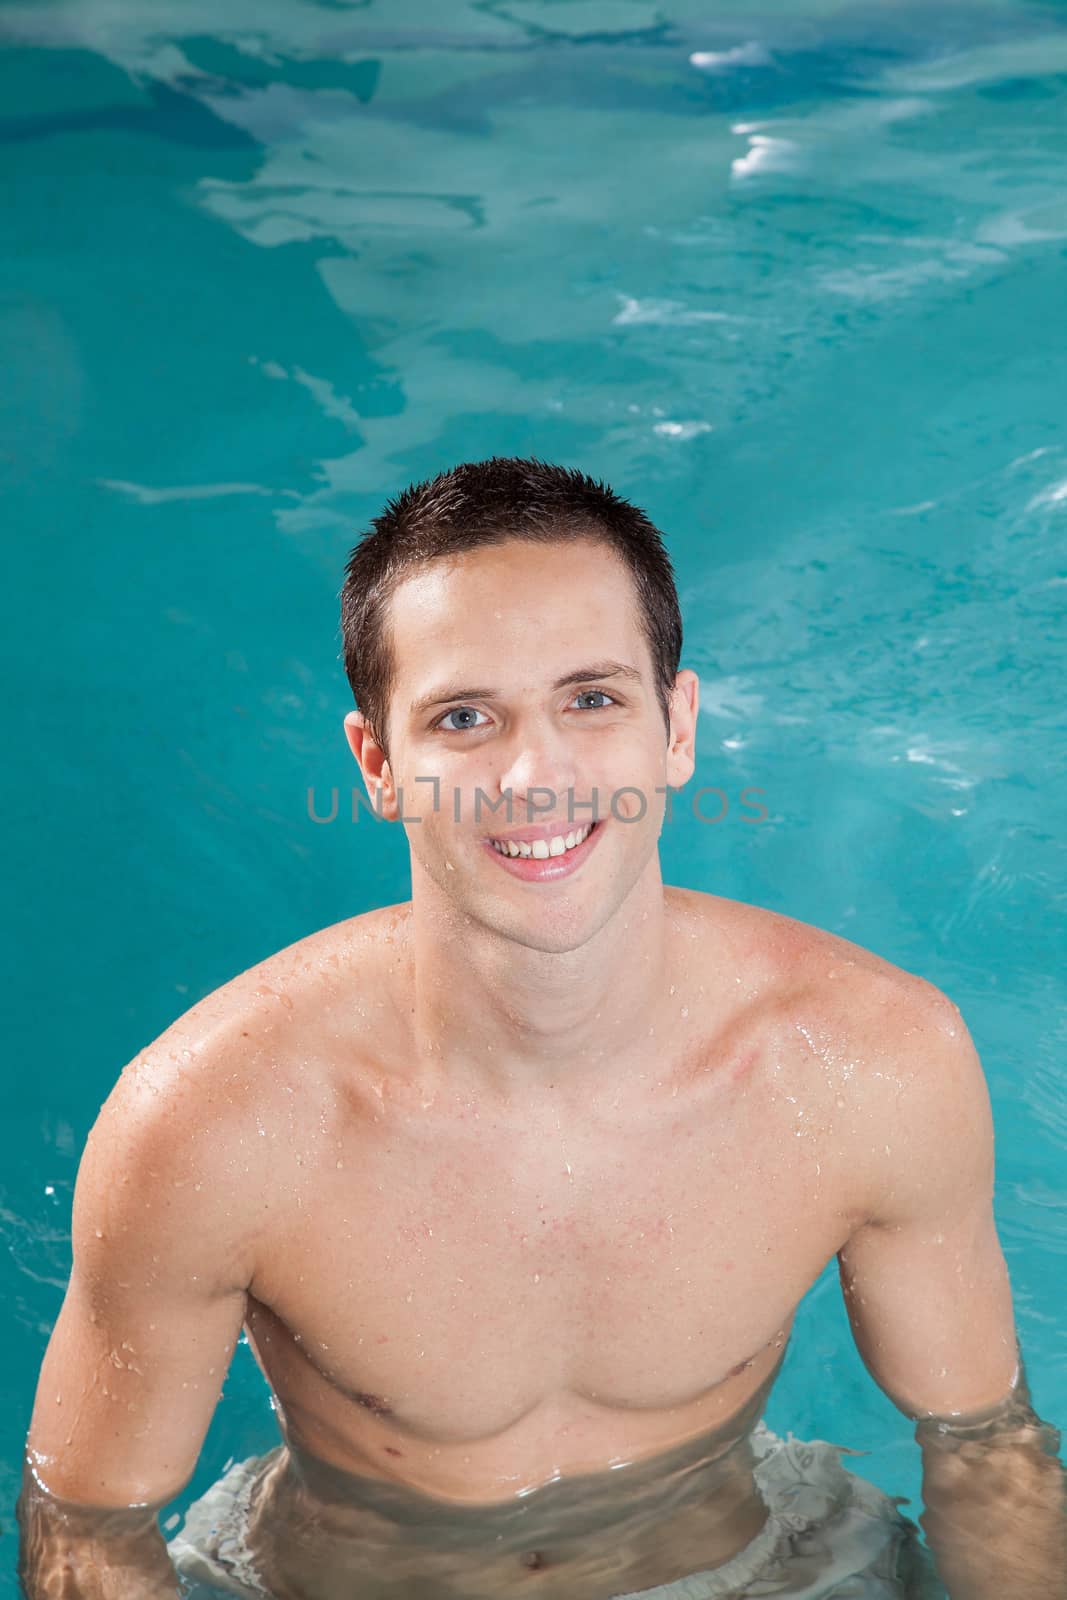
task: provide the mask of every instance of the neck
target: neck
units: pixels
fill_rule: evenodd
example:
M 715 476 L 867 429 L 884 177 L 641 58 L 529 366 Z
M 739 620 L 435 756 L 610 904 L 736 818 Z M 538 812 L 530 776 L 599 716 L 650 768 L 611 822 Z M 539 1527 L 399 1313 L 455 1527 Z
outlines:
M 603 1072 L 617 1086 L 621 1063 L 648 1063 L 656 1057 L 647 1047 L 665 1027 L 663 1003 L 669 921 L 657 854 L 653 856 L 627 896 L 606 922 L 577 948 L 559 951 L 536 948 L 511 932 L 503 933 L 456 907 L 424 874 L 414 871 L 410 927 L 414 1038 L 420 1061 L 446 1063 L 450 1077 L 457 1072 L 510 1101 L 543 1088 L 563 1088 L 567 1079 L 581 1078 L 586 1086 Z

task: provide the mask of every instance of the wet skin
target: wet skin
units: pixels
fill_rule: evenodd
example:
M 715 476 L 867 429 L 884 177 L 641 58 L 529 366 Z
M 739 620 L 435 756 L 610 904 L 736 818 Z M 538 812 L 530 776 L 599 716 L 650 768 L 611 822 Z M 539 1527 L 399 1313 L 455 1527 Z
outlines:
M 755 908 L 669 887 L 665 893 L 675 991 L 689 1002 L 673 1038 L 648 1038 L 644 1068 L 610 1091 L 577 1092 L 562 1079 L 514 1106 L 465 1090 L 461 1073 L 438 1079 L 413 1069 L 403 1027 L 410 991 L 409 908 L 389 907 L 305 941 L 260 973 L 259 1002 L 274 1000 L 269 1042 L 246 1050 L 279 1191 L 289 1197 L 247 1291 L 247 1333 L 277 1399 L 289 1449 L 272 1464 L 255 1498 L 249 1542 L 279 1596 L 326 1597 L 400 1593 L 416 1576 L 440 1595 L 496 1596 L 516 1580 L 544 1595 L 597 1597 L 657 1584 L 728 1560 L 762 1527 L 766 1512 L 753 1487 L 746 1441 L 778 1368 L 797 1301 L 855 1228 L 858 1196 L 849 1176 L 858 1100 L 842 1101 L 865 1030 L 903 995 L 884 963 L 844 941 Z M 702 1004 L 702 954 L 712 927 L 736 947 L 745 978 L 729 1011 Z M 329 1041 L 344 1035 L 357 970 L 376 1039 L 394 1042 L 356 1063 L 335 1059 Z
M 391 697 L 390 758 L 351 712 L 344 726 L 367 787 L 406 828 L 413 900 L 343 922 L 281 951 L 200 1001 L 126 1067 L 87 1140 L 74 1197 L 72 1280 L 42 1364 L 28 1454 L 49 1492 L 85 1508 L 164 1504 L 191 1478 L 242 1323 L 276 1398 L 284 1444 L 258 1483 L 249 1536 L 265 1578 L 282 1600 L 370 1600 L 377 1595 L 498 1597 L 516 1586 L 565 1600 L 601 1600 L 721 1564 L 751 1540 L 766 1516 L 750 1472 L 748 1435 L 779 1364 L 797 1303 L 836 1253 L 856 1343 L 877 1381 L 914 1414 L 980 1408 L 1007 1393 L 1017 1361 L 1009 1285 L 993 1222 L 991 1121 L 981 1069 L 955 1005 L 931 985 L 834 936 L 763 909 L 661 884 L 658 851 L 664 796 L 694 774 L 697 678 L 678 672 L 665 725 L 625 565 L 579 538 L 564 551 L 511 541 L 420 569 L 393 593 L 389 626 L 400 677 Z M 563 796 L 623 798 L 568 862 L 506 862 L 487 842 L 491 828 L 447 797 L 516 796 L 522 824 L 550 791 L 559 824 Z M 66 1567 L 109 1575 L 98 1600 L 172 1596 L 160 1538 L 146 1535 L 140 1574 L 90 1533 L 76 1546 L 30 1495 L 28 1540 L 39 1596 L 63 1592 Z
M 43 1365 L 30 1443 L 52 1494 L 86 1505 L 163 1504 L 189 1479 L 242 1323 L 275 1396 L 284 1443 L 265 1465 L 252 1504 L 248 1543 L 278 1600 L 366 1600 L 395 1594 L 491 1600 L 515 1586 L 557 1600 L 601 1600 L 722 1564 L 751 1541 L 767 1515 L 752 1480 L 749 1438 L 781 1361 L 797 1302 L 838 1251 L 863 1354 L 875 1373 L 918 1372 L 935 1407 L 978 1402 L 1007 1388 L 982 1320 L 998 1260 L 994 1236 L 973 1259 L 940 1232 L 929 1243 L 949 1265 L 962 1307 L 949 1329 L 956 1358 L 933 1380 L 919 1291 L 894 1342 L 878 1343 L 901 1302 L 900 1278 L 862 1255 L 900 1232 L 869 1220 L 874 1206 L 913 1173 L 925 1186 L 948 1136 L 929 1108 L 928 1040 L 960 1014 L 930 986 L 840 938 L 758 908 L 671 886 L 662 891 L 673 1020 L 665 1013 L 605 1074 L 567 1074 L 498 1098 L 456 1058 L 446 1065 L 414 1049 L 410 904 L 387 907 L 324 930 L 254 967 L 201 1002 L 126 1070 L 91 1136 L 75 1202 L 76 1273 Z M 66 1559 L 67 1535 L 30 1496 L 23 1542 L 41 1572 L 91 1556 L 116 1571 L 115 1512 Z M 141 1580 L 105 1594 L 172 1595 Z M 107 1418 L 123 1418 L 119 1448 L 107 1449 Z M 145 1572 L 161 1559 L 137 1536 Z M 884 1320 L 863 1325 L 868 1298 Z M 712 950 L 720 984 L 706 984 Z
M 282 1405 L 294 1459 L 271 1470 L 251 1526 L 251 1544 L 282 1594 L 332 1595 L 357 1576 L 382 1595 L 415 1576 L 453 1582 L 442 1594 L 493 1595 L 520 1574 L 546 1594 L 616 1594 L 720 1563 L 746 1544 L 766 1518 L 749 1476 L 744 1438 L 780 1360 L 795 1301 L 847 1235 L 830 1197 L 801 1257 L 769 1213 L 753 1228 L 751 1186 L 771 1186 L 787 1209 L 795 1185 L 813 1193 L 811 1151 L 777 1174 L 772 1152 L 793 1139 L 792 1105 L 775 1128 L 765 1076 L 781 1069 L 781 1051 L 755 994 L 718 1037 L 702 1037 L 697 1005 L 691 1033 L 630 1088 L 577 1107 L 564 1082 L 524 1107 L 493 1106 L 454 1085 L 428 1085 L 406 1070 L 404 1051 L 372 1063 L 338 1095 L 323 1088 L 322 1157 L 315 1165 L 314 1203 L 297 1207 L 250 1289 L 249 1339 Z M 405 995 L 405 911 L 395 908 L 364 925 L 360 966 L 378 948 L 378 1002 L 399 1022 Z M 677 989 L 689 994 L 685 952 L 702 897 L 677 894 Z M 372 1517 L 374 1477 L 413 1490 L 407 1515 L 395 1495 Z M 396 1563 L 414 1524 L 422 1554 Z M 685 1487 L 671 1478 L 677 1442 L 683 1442 Z M 446 1518 L 427 1515 L 426 1495 L 449 1502 Z M 315 1506 L 320 1512 L 312 1539 L 295 1534 Z M 323 1540 L 322 1498 L 329 1499 L 334 1540 Z M 331 1462 L 354 1480 L 318 1473 L 316 1462 Z M 322 1243 L 322 1214 L 330 1214 L 330 1244 Z

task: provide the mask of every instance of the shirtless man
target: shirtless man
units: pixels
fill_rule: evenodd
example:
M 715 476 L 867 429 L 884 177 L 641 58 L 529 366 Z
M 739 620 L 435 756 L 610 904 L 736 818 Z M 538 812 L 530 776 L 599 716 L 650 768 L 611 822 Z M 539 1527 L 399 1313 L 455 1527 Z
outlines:
M 520 1590 L 544 1600 L 604 1600 L 739 1563 L 767 1532 L 755 1430 L 801 1297 L 835 1254 L 857 1344 L 875 1380 L 912 1419 L 924 1448 L 925 1527 L 954 1600 L 1051 1600 L 1067 1573 L 1062 1467 L 1021 1383 L 1009 1283 L 993 1222 L 991 1116 L 981 1067 L 958 1009 L 941 991 L 852 943 L 780 914 L 661 882 L 658 846 L 667 798 L 693 774 L 699 680 L 678 665 L 682 634 L 669 559 L 647 518 L 591 480 L 538 462 L 492 460 L 404 491 L 352 554 L 343 595 L 344 662 L 360 709 L 345 720 L 350 744 L 376 808 L 407 831 L 412 898 L 318 932 L 245 972 L 194 1006 L 127 1066 L 90 1133 L 73 1202 L 73 1276 L 43 1362 L 20 1505 L 25 1593 L 105 1600 L 179 1593 L 155 1515 L 190 1479 L 242 1324 L 274 1394 L 284 1442 L 263 1461 L 244 1500 L 246 1565 L 219 1586 L 291 1600 L 497 1600 Z M 527 859 L 493 844 L 562 837 Z

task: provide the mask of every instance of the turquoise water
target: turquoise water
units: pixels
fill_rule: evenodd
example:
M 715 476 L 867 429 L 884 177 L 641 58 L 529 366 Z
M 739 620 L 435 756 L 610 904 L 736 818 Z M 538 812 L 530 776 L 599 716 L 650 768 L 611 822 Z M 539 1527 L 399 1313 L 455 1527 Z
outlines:
M 0 4 L 0 131 L 6 246 L 0 259 L 0 460 L 12 600 L 5 648 L 19 688 L 9 699 L 7 1113 L 0 1130 L 0 1294 L 3 1304 L 0 1597 L 14 1596 L 12 1507 L 37 1370 L 66 1283 L 71 1189 L 85 1135 L 122 1064 L 204 992 L 308 931 L 410 892 L 400 831 L 310 822 L 306 801 L 356 777 L 340 728 L 349 697 L 338 659 L 337 590 L 355 532 L 405 483 L 466 458 L 529 452 L 591 470 L 645 507 L 670 538 L 686 626 L 685 662 L 702 676 L 699 767 L 691 785 L 722 788 L 728 812 L 717 826 L 695 824 L 682 795 L 661 840 L 665 879 L 764 904 L 841 933 L 944 988 L 961 1008 L 988 1071 L 998 1132 L 998 1212 L 1037 1409 L 1067 1428 L 1067 1033 L 1063 610 L 1067 594 L 1067 14 L 1058 5 L 701 5 L 692 0 L 361 0 L 127 0 Z M 909 1425 L 877 1391 L 854 1353 L 832 1267 L 804 1302 L 768 1423 L 870 1452 L 851 1464 L 917 1510 L 918 1456 Z M 181 1510 L 227 1463 L 276 1441 L 268 1393 L 243 1344 Z M 760 787 L 768 820 L 752 826 L 739 799 Z

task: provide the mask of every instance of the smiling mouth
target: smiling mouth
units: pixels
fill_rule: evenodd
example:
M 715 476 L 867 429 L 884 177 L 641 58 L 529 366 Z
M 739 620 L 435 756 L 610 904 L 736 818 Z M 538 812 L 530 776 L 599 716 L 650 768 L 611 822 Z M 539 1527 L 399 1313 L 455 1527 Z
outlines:
M 561 857 L 580 846 L 599 824 L 594 822 L 567 832 L 544 839 L 529 841 L 489 839 L 490 843 L 496 852 L 512 859 L 519 858 L 545 860 L 555 857 Z

